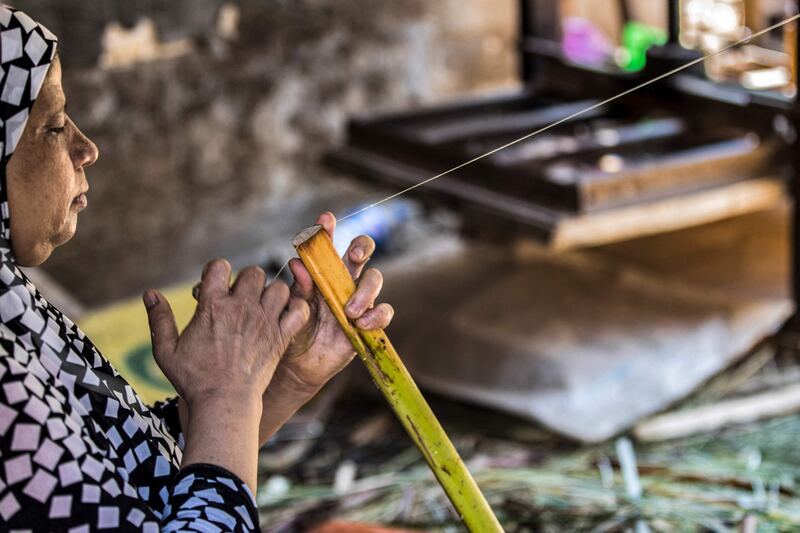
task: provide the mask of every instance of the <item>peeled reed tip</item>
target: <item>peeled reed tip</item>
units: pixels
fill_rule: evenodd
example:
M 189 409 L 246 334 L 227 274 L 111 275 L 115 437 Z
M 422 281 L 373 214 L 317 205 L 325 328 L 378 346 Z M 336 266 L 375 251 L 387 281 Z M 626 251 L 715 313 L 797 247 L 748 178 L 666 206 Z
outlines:
M 296 248 L 300 246 L 317 234 L 320 230 L 324 230 L 322 225 L 316 225 L 305 229 L 296 234 L 292 241 L 293 246 Z

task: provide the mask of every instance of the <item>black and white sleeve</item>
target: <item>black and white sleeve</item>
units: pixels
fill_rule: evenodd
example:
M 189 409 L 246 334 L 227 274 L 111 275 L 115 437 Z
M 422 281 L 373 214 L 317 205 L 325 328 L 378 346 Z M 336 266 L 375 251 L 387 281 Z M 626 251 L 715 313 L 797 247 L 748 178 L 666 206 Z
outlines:
M 138 440 L 117 448 L 108 444 L 122 438 L 130 438 L 123 427 L 102 427 L 85 408 L 82 398 L 71 397 L 68 388 L 44 373 L 33 372 L 20 353 L 21 345 L 11 346 L 5 341 L 0 344 L 0 530 L 64 531 L 80 533 L 98 530 L 133 531 L 258 531 L 258 518 L 253 495 L 246 485 L 232 473 L 213 465 L 196 465 L 180 470 L 156 453 L 137 453 L 150 447 L 143 432 L 132 432 Z M 132 457 L 130 468 L 127 459 L 117 449 L 127 449 Z

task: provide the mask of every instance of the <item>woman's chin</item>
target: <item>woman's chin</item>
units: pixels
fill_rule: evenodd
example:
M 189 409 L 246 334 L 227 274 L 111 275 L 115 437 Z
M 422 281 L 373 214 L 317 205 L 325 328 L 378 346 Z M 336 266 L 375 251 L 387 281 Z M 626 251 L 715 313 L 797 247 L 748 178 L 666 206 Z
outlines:
M 37 248 L 37 250 L 34 256 L 38 262 L 40 264 L 44 263 L 50 256 L 57 247 L 65 244 L 73 238 L 77 229 L 77 214 L 73 214 L 67 221 L 61 230 L 51 238 L 48 244 L 43 244 Z
M 60 246 L 66 243 L 73 238 L 77 230 L 77 214 L 73 215 L 62 230 L 59 234 L 55 240 L 51 241 L 53 244 L 53 248 Z
M 37 267 L 44 263 L 49 258 L 55 247 L 45 244 L 43 244 L 31 250 L 18 250 L 14 246 L 14 255 L 18 265 L 24 267 Z

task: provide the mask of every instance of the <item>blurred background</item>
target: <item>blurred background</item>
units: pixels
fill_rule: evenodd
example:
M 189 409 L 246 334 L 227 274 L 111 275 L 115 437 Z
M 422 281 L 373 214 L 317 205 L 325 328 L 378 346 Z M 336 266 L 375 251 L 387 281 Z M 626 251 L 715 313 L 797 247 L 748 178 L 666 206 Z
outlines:
M 27 0 L 14 3 L 59 35 L 70 115 L 101 149 L 100 161 L 89 170 L 90 208 L 81 217 L 77 236 L 32 275 L 46 296 L 72 315 L 149 402 L 172 393 L 152 360 L 145 314 L 138 295 L 148 287 L 164 288 L 184 324 L 195 309 L 190 291 L 207 259 L 226 256 L 238 268 L 257 263 L 274 274 L 292 253 L 291 237 L 327 209 L 341 216 L 492 150 L 491 156 L 341 223 L 336 245 L 342 249 L 358 233 L 368 233 L 379 243 L 374 262 L 385 273 L 384 295 L 397 311 L 390 336 L 509 531 L 793 531 L 800 519 L 797 490 L 800 479 L 800 378 L 795 190 L 800 174 L 797 23 L 786 24 L 720 55 L 715 53 L 799 12 L 796 0 L 267 0 L 79 1 Z M 354 522 L 430 531 L 461 531 L 460 522 L 361 366 L 355 362 L 263 448 L 259 499 L 265 531 L 354 531 Z M 606 106 L 599 102 L 692 61 L 697 64 Z
M 92 216 L 81 221 L 81 230 L 70 247 L 59 250 L 46 269 L 90 306 L 137 293 L 148 286 L 188 279 L 208 257 L 248 255 L 271 239 L 290 240 L 295 231 L 313 223 L 317 212 L 351 202 L 352 184 L 333 175 L 319 163 L 323 151 L 342 139 L 349 114 L 415 106 L 489 88 L 515 85 L 515 4 L 511 1 L 470 3 L 406 1 L 390 2 L 225 2 L 221 1 L 68 3 L 36 0 L 17 3 L 35 15 L 59 35 L 71 112 L 85 132 L 99 145 L 102 157 L 91 172 Z

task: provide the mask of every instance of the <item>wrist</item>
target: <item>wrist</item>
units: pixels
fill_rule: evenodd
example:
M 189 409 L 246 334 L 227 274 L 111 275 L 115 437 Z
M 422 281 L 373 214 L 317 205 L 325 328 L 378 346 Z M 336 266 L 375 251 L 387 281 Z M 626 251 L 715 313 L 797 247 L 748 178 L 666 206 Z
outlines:
M 221 393 L 212 395 L 196 397 L 186 401 L 189 425 L 195 425 L 199 419 L 209 419 L 214 420 L 231 419 L 243 422 L 253 419 L 257 420 L 261 417 L 262 404 L 260 396 L 250 394 Z
M 197 401 L 188 408 L 188 427 L 185 433 L 186 444 L 183 455 L 182 467 L 200 463 L 216 465 L 233 473 L 243 480 L 256 493 L 257 461 L 259 442 L 259 422 L 262 410 L 260 401 L 252 401 L 245 397 L 227 398 L 222 395 L 209 398 L 202 402 Z
M 320 383 L 303 377 L 289 362 L 285 364 L 280 365 L 276 372 L 270 385 L 266 390 L 267 395 L 276 394 L 283 398 L 297 399 L 303 401 L 315 396 L 325 384 L 325 382 Z
M 299 409 L 316 395 L 320 388 L 298 378 L 293 370 L 287 369 L 282 365 L 262 397 L 262 415 L 259 427 L 259 446 L 263 446 Z

